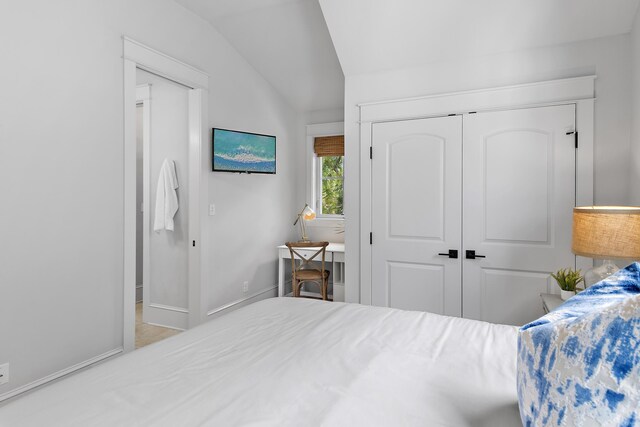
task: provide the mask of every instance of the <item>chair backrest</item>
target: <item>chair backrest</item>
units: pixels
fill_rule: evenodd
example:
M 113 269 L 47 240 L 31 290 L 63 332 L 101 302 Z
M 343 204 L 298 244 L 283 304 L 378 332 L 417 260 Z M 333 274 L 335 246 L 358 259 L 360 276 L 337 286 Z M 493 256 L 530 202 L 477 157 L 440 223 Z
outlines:
M 325 268 L 325 258 L 326 248 L 330 242 L 287 242 L 286 245 L 290 251 L 291 256 L 292 276 L 295 277 L 296 271 L 299 271 L 309 267 L 310 262 L 314 261 L 316 257 L 321 256 L 321 272 L 324 272 Z M 308 249 L 316 250 L 313 254 L 309 255 L 298 252 L 300 250 L 305 250 Z M 300 259 L 300 263 L 296 266 L 296 259 Z

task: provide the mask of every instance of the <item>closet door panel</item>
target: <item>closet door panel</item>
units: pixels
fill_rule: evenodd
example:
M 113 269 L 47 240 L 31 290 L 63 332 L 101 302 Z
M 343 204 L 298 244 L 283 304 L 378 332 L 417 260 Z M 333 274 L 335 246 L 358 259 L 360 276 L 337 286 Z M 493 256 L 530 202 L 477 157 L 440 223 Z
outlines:
M 463 247 L 485 258 L 465 259 L 463 266 L 463 317 L 502 323 L 520 325 L 530 321 L 543 314 L 539 294 L 553 289 L 549 273 L 561 268 L 575 266 L 575 258 L 571 251 L 571 232 L 572 210 L 575 204 L 575 148 L 573 135 L 565 134 L 575 129 L 575 105 L 560 106 L 482 113 L 465 116 L 464 125 L 463 187 L 464 194 Z
M 461 170 L 462 118 L 448 117 L 373 124 L 372 195 L 372 227 L 373 235 L 372 258 L 372 305 L 427 311 L 457 316 L 461 315 L 461 260 L 438 255 L 452 249 L 459 250 L 461 235 Z
M 550 192 L 548 188 L 552 148 L 550 135 L 539 132 L 526 131 L 502 132 L 487 137 L 485 141 L 484 159 L 485 181 L 484 186 L 486 205 L 485 241 L 502 242 L 534 242 L 547 243 L 549 236 L 548 229 L 551 223 L 549 219 Z M 515 139 L 518 143 L 514 144 Z

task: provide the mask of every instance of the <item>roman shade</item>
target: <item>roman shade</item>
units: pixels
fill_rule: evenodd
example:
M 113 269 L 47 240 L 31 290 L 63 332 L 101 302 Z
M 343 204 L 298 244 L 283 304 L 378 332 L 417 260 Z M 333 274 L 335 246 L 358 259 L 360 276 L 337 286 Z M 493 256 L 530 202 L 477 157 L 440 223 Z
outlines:
M 314 141 L 314 151 L 317 157 L 331 156 L 344 156 L 344 136 L 338 136 L 316 137 Z

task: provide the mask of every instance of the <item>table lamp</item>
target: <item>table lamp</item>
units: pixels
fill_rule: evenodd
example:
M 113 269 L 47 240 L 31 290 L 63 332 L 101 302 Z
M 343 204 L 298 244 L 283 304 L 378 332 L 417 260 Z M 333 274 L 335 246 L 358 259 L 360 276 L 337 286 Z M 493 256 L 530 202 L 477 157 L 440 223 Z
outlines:
M 603 260 L 603 264 L 590 270 L 585 273 L 585 286 L 589 286 L 615 273 L 619 268 L 611 259 L 625 259 L 636 260 L 640 259 L 640 207 L 614 206 L 592 206 L 588 207 L 575 207 L 573 211 L 573 226 L 572 251 L 577 255 Z
M 297 218 L 293 224 L 294 226 L 299 222 L 301 226 L 302 236 L 301 242 L 305 242 L 309 241 L 308 236 L 307 238 L 306 232 L 305 221 L 310 221 L 316 219 L 316 213 L 310 207 L 307 203 L 297 216 Z

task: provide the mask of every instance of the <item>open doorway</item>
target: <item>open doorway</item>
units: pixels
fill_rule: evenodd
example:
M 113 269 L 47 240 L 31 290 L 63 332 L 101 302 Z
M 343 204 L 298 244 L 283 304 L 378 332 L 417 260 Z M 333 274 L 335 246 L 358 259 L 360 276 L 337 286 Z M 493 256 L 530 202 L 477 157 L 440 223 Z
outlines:
M 188 88 L 142 70 L 136 70 L 136 289 L 135 348 L 140 348 L 174 335 L 186 328 L 187 319 L 184 314 L 187 310 L 188 256 L 187 238 L 188 226 L 188 185 L 179 185 L 187 182 L 186 172 L 188 161 Z M 171 195 L 175 203 L 172 212 L 165 212 L 163 199 L 169 200 Z M 164 179 L 168 169 L 171 174 L 171 185 Z M 176 316 L 166 311 L 176 311 L 183 316 Z M 152 90 L 154 95 L 153 108 L 151 98 Z
M 200 208 L 207 196 L 207 169 L 204 161 L 210 155 L 208 146 L 204 142 L 207 138 L 206 116 L 208 76 L 196 69 L 123 36 L 124 48 L 124 98 L 125 102 L 124 181 L 124 239 L 123 348 L 125 352 L 136 349 L 136 312 L 142 311 L 141 324 L 176 330 L 183 330 L 201 323 L 204 313 L 203 306 L 201 262 L 206 252 L 206 224 L 201 220 L 206 216 Z M 155 215 L 158 187 L 167 188 L 159 183 L 166 163 L 170 163 L 174 174 L 177 207 L 170 218 L 172 227 L 156 227 L 155 219 L 168 217 Z M 137 145 L 137 120 L 142 121 L 142 148 Z M 147 98 L 138 93 L 147 86 Z M 142 305 L 136 310 L 136 301 L 142 301 Z M 135 288 L 142 280 L 143 288 Z M 137 189 L 141 178 L 142 190 Z M 142 261 L 138 255 L 142 251 Z

